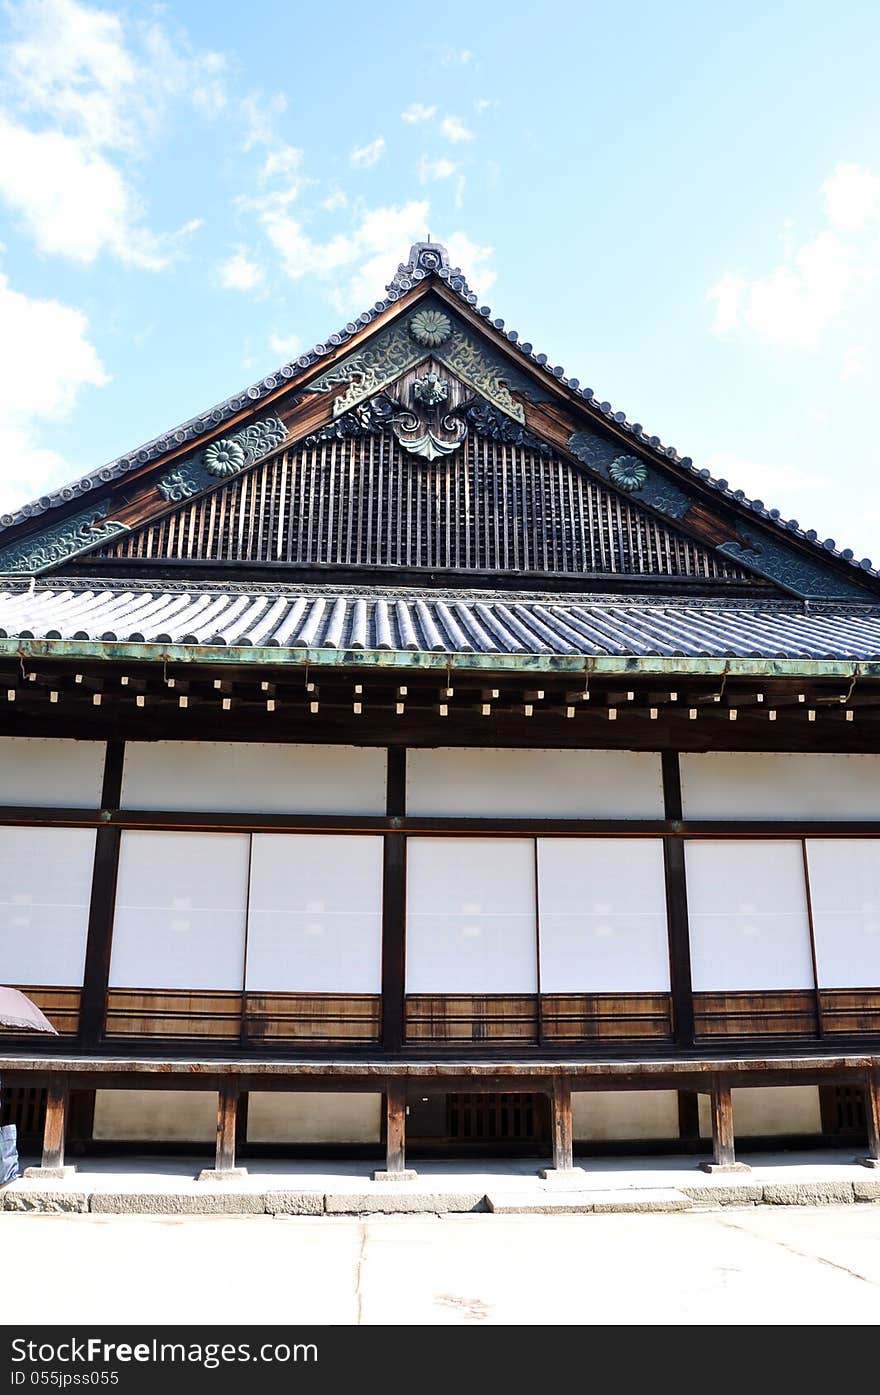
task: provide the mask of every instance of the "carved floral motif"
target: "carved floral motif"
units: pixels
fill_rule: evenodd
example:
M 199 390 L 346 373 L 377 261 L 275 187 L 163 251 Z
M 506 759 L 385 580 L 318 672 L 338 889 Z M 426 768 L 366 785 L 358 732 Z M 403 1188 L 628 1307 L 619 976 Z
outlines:
M 233 435 L 214 442 L 159 478 L 156 483 L 157 492 L 168 502 L 181 502 L 209 488 L 219 479 L 230 477 L 283 443 L 288 431 L 280 419 L 271 417 L 251 424 Z
M 246 462 L 246 452 L 234 438 L 223 438 L 208 445 L 204 452 L 204 463 L 209 474 L 218 478 L 225 478 L 238 472 Z
M 429 348 L 435 348 L 444 343 L 451 337 L 452 327 L 449 316 L 438 310 L 425 309 L 415 312 L 409 323 L 410 333 L 417 343 Z
M 623 455 L 614 459 L 608 467 L 608 476 L 610 481 L 626 492 L 633 493 L 643 488 L 648 478 L 647 468 L 642 461 L 633 456 Z

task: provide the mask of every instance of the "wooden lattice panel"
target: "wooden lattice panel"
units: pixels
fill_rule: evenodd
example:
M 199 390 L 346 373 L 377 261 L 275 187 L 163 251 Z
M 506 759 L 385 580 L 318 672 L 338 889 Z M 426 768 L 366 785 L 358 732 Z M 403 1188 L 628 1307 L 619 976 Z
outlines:
M 381 999 L 379 995 L 278 993 L 274 994 L 247 994 L 245 998 L 246 1028 L 249 1043 L 265 1042 L 376 1043 L 381 1036 Z
M 816 1036 L 818 1029 L 816 995 L 811 989 L 769 992 L 695 993 L 694 998 L 695 1029 L 697 1037 L 764 1037 L 768 1036 L 799 1037 Z
M 435 995 L 409 995 L 406 1000 L 405 1033 L 407 1042 L 502 1043 L 536 1043 L 538 1039 L 538 998 L 532 995 Z
M 880 989 L 849 989 L 845 990 L 821 990 L 820 996 L 823 1030 L 829 1033 L 860 1034 L 880 1034 Z
M 671 995 L 662 993 L 652 994 L 557 994 L 541 996 L 542 1034 L 546 1042 L 567 1042 L 627 1039 L 671 1040 L 673 1033 Z
M 621 494 L 607 488 L 560 457 L 472 436 L 455 456 L 430 462 L 412 457 L 388 434 L 328 442 L 284 453 L 234 478 L 227 484 L 92 554 L 96 557 L 214 561 L 287 562 L 303 565 L 386 566 L 440 570 L 567 574 L 634 574 L 755 580 L 745 572 L 657 520 Z
M 546 1103 L 542 1097 L 533 1094 L 515 1093 L 485 1094 L 451 1094 L 447 1096 L 447 1133 L 450 1140 L 465 1142 L 538 1142 L 543 1140 L 547 1133 Z
M 151 1037 L 239 1039 L 241 1034 L 242 994 L 233 992 L 211 992 L 191 990 L 148 990 L 132 988 L 110 990 L 107 1001 L 106 1034 L 108 1038 L 146 1035 Z

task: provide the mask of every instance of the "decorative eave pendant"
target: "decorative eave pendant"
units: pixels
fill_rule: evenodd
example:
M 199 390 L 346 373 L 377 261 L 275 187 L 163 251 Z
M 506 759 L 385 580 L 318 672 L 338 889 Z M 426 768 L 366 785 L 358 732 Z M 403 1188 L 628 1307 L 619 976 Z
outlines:
M 459 412 L 468 394 L 462 383 L 441 373 L 432 359 L 403 375 L 399 382 L 394 414 L 391 418 L 391 430 L 401 446 L 410 454 L 430 461 L 453 453 L 464 443 L 468 426 Z

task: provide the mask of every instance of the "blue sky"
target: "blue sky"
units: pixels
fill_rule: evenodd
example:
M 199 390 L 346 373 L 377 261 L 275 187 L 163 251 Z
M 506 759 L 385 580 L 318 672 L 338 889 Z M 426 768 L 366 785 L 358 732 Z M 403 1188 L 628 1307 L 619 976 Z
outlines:
M 81 3 L 77 0 L 0 0 L 0 508 L 13 507 L 134 447 L 276 368 L 376 300 L 412 241 L 430 233 L 447 243 L 482 299 L 565 370 L 683 453 L 824 536 L 880 561 L 880 459 L 874 427 L 880 353 L 880 100 L 876 78 L 880 9 L 875 3 L 820 4 L 555 3 L 408 4 L 194 3 Z

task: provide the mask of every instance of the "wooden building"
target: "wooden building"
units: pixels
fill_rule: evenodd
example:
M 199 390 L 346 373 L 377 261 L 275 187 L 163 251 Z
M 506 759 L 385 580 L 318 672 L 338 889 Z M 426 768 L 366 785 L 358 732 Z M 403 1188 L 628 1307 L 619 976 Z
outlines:
M 708 473 L 565 375 L 478 302 L 440 244 L 419 243 L 376 305 L 271 377 L 93 474 L 0 520 L 0 981 L 24 987 L 59 1026 L 58 1041 L 8 1038 L 0 1060 L 10 1111 L 45 1130 L 44 1165 L 59 1166 L 68 1141 L 94 1146 L 217 1140 L 218 1169 L 256 1147 L 386 1149 L 388 1171 L 404 1169 L 406 1148 L 549 1148 L 556 1169 L 569 1168 L 574 1149 L 687 1148 L 733 1165 L 733 1138 L 846 1141 L 880 1158 L 880 573 Z

